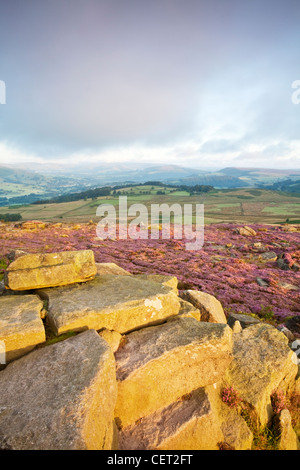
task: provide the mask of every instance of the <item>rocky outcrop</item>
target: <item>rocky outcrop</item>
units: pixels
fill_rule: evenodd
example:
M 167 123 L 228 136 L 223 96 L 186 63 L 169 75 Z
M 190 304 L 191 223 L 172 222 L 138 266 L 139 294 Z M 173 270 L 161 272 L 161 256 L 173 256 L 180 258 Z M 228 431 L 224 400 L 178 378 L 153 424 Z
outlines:
M 171 287 L 176 294 L 178 294 L 178 279 L 174 276 L 165 275 L 149 274 L 137 274 L 136 277 L 144 280 L 156 282 L 161 284 L 164 286 Z
M 103 338 L 109 345 L 113 352 L 115 352 L 118 350 L 120 343 L 122 339 L 122 335 L 116 331 L 112 331 L 104 328 L 104 329 L 99 331 L 99 336 Z
M 194 318 L 179 318 L 160 326 L 145 328 L 127 335 L 126 340 L 116 352 L 116 361 L 118 388 L 118 396 L 115 413 L 118 421 L 122 428 L 153 412 L 159 407 L 166 406 L 175 400 L 197 388 L 212 384 L 220 380 L 231 360 L 232 336 L 231 330 L 227 325 L 197 322 Z
M 119 449 L 126 450 L 189 450 L 193 449 L 202 450 L 218 450 L 218 442 L 222 441 L 224 437 L 211 405 L 208 395 L 205 388 L 200 388 L 165 407 L 156 411 L 152 414 L 141 420 L 135 425 L 129 426 L 120 433 Z
M 190 450 L 194 449 L 201 450 L 218 450 L 223 442 L 236 450 L 251 449 L 253 438 L 252 433 L 243 419 L 236 411 L 226 406 L 220 398 L 219 386 L 215 385 L 199 388 L 184 396 L 164 408 L 158 410 L 148 416 L 121 430 L 119 436 L 119 448 L 126 450 L 136 449 L 141 450 Z
M 35 295 L 31 295 L 17 296 L 11 295 L 0 297 L 0 341 L 4 342 L 5 346 L 5 362 L 10 362 L 22 356 L 30 351 L 36 346 L 45 341 L 45 331 L 41 317 L 41 312 L 43 308 L 43 303 L 39 297 Z
M 48 287 L 67 285 L 79 282 L 85 282 L 94 278 L 97 272 L 94 259 L 94 253 L 90 250 L 84 250 L 80 251 L 74 251 L 57 253 L 37 254 L 30 254 L 22 256 L 14 260 L 8 267 L 6 272 L 5 281 L 6 286 L 10 289 L 18 291 Z
M 298 362 L 288 333 L 247 315 L 230 314 L 227 322 L 221 303 L 213 296 L 203 291 L 187 290 L 178 294 L 178 282 L 175 276 L 148 274 L 134 275 L 111 263 L 95 263 L 88 251 L 41 255 L 31 255 L 24 253 L 10 258 L 11 263 L 6 273 L 9 286 L 16 285 L 18 290 L 6 289 L 0 298 L 0 384 L 0 449 L 58 449 L 184 450 L 251 449 L 254 444 L 253 433 L 278 421 L 279 439 L 279 449 L 297 449 L 299 443 L 292 425 L 299 398 Z M 292 420 L 287 410 L 281 411 L 284 400 L 291 405 Z M 48 288 L 41 288 L 42 281 L 49 284 L 51 271 L 54 278 Z M 55 282 L 67 282 L 67 285 L 51 286 Z M 81 282 L 73 281 L 80 272 Z
M 199 309 L 195 307 L 189 302 L 182 299 L 180 299 L 180 309 L 178 315 L 179 316 L 184 318 L 185 317 L 191 318 L 191 317 L 196 319 L 196 320 L 200 321 L 201 315 L 200 311 Z
M 273 391 L 279 388 L 287 390 L 291 387 L 295 380 L 298 370 L 297 365 L 293 363 L 293 352 L 288 345 L 288 340 L 285 335 L 272 326 L 267 324 L 262 323 L 246 327 L 239 335 L 234 335 L 233 352 L 233 359 L 227 370 L 225 375 L 227 382 L 237 390 L 241 398 L 252 407 L 256 414 L 258 422 L 262 425 L 266 425 L 272 416 L 273 412 L 271 404 L 271 395 Z
M 191 303 L 195 307 L 200 310 L 201 321 L 219 323 L 225 323 L 227 322 L 222 305 L 215 297 L 207 293 L 199 291 L 191 290 L 186 290 L 181 293 L 181 298 Z
M 132 274 L 120 267 L 114 263 L 95 263 L 98 275 L 105 275 L 109 274 L 118 275 L 130 275 Z
M 245 328 L 254 324 L 256 324 L 260 323 L 260 320 L 250 315 L 231 313 L 228 317 L 227 322 L 230 327 L 233 327 L 234 323 L 238 320 L 242 328 Z
M 170 287 L 162 286 L 155 282 L 139 279 L 133 276 L 113 275 L 102 275 L 97 277 L 89 283 L 59 288 L 42 290 L 38 293 L 49 302 L 48 319 L 53 330 L 58 335 L 71 330 L 76 331 L 81 331 L 89 328 L 98 330 L 104 328 L 122 333 L 162 321 L 178 313 L 180 306 L 179 300 Z
M 238 234 L 246 236 L 256 236 L 256 231 L 250 227 L 246 226 L 242 227 L 240 227 L 234 230 L 238 233 Z
M 287 409 L 283 409 L 280 414 L 279 419 L 279 425 L 280 437 L 278 446 L 279 450 L 300 450 L 300 444 L 297 436 L 292 426 L 292 422 L 290 413 Z
M 59 343 L 37 350 L 7 366 L 0 374 L 0 449 L 17 450 L 83 450 L 88 449 L 93 450 L 110 449 L 116 446 L 113 413 L 116 396 L 115 362 L 113 354 L 108 345 L 95 331 L 91 330 Z

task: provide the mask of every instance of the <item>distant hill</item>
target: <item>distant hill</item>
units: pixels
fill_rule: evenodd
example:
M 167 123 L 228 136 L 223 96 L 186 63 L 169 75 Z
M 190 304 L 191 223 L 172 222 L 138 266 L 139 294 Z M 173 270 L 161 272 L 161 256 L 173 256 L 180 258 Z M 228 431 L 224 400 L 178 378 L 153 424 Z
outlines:
M 20 168 L 5 166 L 0 166 L 0 205 L 24 203 L 29 203 L 41 198 L 41 195 L 49 197 L 53 197 L 64 193 L 73 192 L 81 189 L 86 186 L 81 181 L 77 179 L 58 176 L 51 176 L 38 173 Z
M 277 182 L 272 185 L 267 187 L 267 189 L 270 189 L 278 191 L 300 194 L 300 178 L 296 180 L 289 179 Z
M 246 168 L 226 167 L 218 172 L 222 174 L 228 176 L 237 177 L 245 183 L 253 187 L 257 187 L 269 189 L 279 189 L 283 183 L 286 187 L 285 190 L 289 191 L 289 184 L 285 185 L 285 182 L 289 181 L 298 182 L 300 183 L 300 170 L 288 169 L 281 169 L 259 168 Z M 290 189 L 292 188 L 293 184 L 291 184 Z
M 167 181 L 171 182 L 172 181 L 177 182 L 183 178 L 190 177 L 194 175 L 199 175 L 207 173 L 198 169 L 188 168 L 176 165 L 159 165 L 157 166 L 151 166 L 140 171 L 135 174 L 143 180 L 148 181 L 146 180 L 153 179 L 163 181 Z
M 201 185 L 212 186 L 219 189 L 254 188 L 266 188 L 294 192 L 299 192 L 300 176 L 300 170 L 285 169 L 281 170 L 254 168 L 227 167 L 216 171 L 209 171 L 197 168 L 189 168 L 181 165 L 169 164 L 154 165 L 142 163 L 119 163 L 89 162 L 85 164 L 53 165 L 50 160 L 46 165 L 30 163 L 22 168 L 14 165 L 6 165 L 0 166 L 0 205 L 23 204 L 31 203 L 40 200 L 54 198 L 67 194 L 71 194 L 87 191 L 106 186 L 114 187 L 120 184 L 142 184 L 148 181 L 157 181 L 171 185 L 183 185 L 190 186 Z
M 226 167 L 218 172 L 221 173 L 232 176 L 244 177 L 249 175 L 256 176 L 261 176 L 283 178 L 287 178 L 290 176 L 300 177 L 300 170 L 288 169 L 283 169 L 261 168 L 254 168 Z
M 200 176 L 192 176 L 185 178 L 181 179 L 181 184 L 192 185 L 198 184 L 203 185 L 208 185 L 213 186 L 220 189 L 229 188 L 239 188 L 248 187 L 249 183 L 246 182 L 239 178 L 234 176 L 229 176 L 220 174 L 216 174 L 210 173 L 212 174 L 207 174 Z

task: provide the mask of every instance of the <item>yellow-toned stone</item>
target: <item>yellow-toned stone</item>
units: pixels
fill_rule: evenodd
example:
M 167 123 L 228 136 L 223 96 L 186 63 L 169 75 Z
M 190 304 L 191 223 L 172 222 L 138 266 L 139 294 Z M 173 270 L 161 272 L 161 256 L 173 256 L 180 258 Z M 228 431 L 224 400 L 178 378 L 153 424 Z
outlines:
M 292 426 L 292 421 L 290 413 L 287 409 L 283 409 L 280 414 L 279 419 L 279 423 L 280 437 L 278 446 L 279 450 L 300 450 L 300 444 L 297 436 Z
M 271 396 L 274 390 L 280 389 L 287 391 L 294 386 L 298 368 L 293 359 L 294 353 L 288 344 L 288 340 L 285 335 L 269 324 L 262 323 L 258 323 L 243 329 L 241 333 L 233 335 L 233 359 L 225 374 L 225 379 L 228 384 L 234 387 L 243 401 L 247 402 L 251 407 L 256 416 L 257 422 L 264 426 L 268 423 L 273 414 L 271 403 Z
M 43 298 L 49 301 L 47 318 L 55 334 L 58 335 L 71 330 L 76 331 L 82 331 L 86 329 L 93 329 L 100 330 L 104 328 L 117 331 L 122 334 L 141 327 L 160 323 L 177 314 L 180 307 L 179 299 L 169 287 L 150 281 L 139 279 L 134 276 L 114 275 L 98 275 L 90 282 L 72 286 L 58 287 L 54 289 L 43 289 L 38 292 Z
M 206 389 L 212 409 L 213 409 L 223 435 L 222 443 L 226 443 L 232 448 L 236 450 L 251 450 L 253 439 L 253 435 L 245 421 L 241 416 L 238 409 L 228 406 L 222 399 L 222 391 L 225 384 L 221 382 L 208 386 Z
M 246 226 L 242 227 L 240 227 L 235 230 L 241 235 L 248 236 L 256 236 L 256 231 L 250 227 Z
M 151 274 L 137 274 L 139 275 L 135 275 L 135 277 L 146 280 L 149 280 L 163 285 L 164 286 L 171 287 L 174 292 L 174 293 L 178 294 L 178 287 L 177 289 L 178 284 L 178 280 L 176 276 L 169 275 Z
M 181 297 L 185 300 L 191 303 L 196 308 L 200 310 L 201 317 L 201 321 L 219 323 L 227 323 L 226 317 L 221 303 L 213 296 L 207 293 L 201 291 L 193 290 L 186 290 L 181 293 Z
M 118 388 L 118 396 L 115 414 L 118 423 L 123 427 L 127 426 L 165 406 L 169 405 L 180 397 L 198 388 L 217 382 L 223 375 L 231 360 L 232 332 L 229 325 L 199 322 L 192 318 L 177 318 L 162 325 L 142 329 L 127 335 L 115 355 L 116 359 Z
M 89 330 L 66 340 L 37 350 L 8 365 L 0 374 L 0 448 L 15 450 L 110 450 L 116 448 L 114 417 L 113 413 L 116 399 L 116 380 L 114 355 L 105 341 L 93 330 Z
M 43 307 L 43 302 L 35 295 L 26 295 L 22 296 L 12 295 L 0 296 L 0 341 L 3 346 L 4 342 L 5 354 L 5 361 L 7 363 L 20 357 L 32 350 L 35 346 L 45 341 L 45 331 L 41 318 L 41 314 Z
M 170 320 L 172 320 L 175 318 L 194 318 L 198 321 L 202 320 L 201 319 L 201 315 L 200 310 L 193 306 L 191 303 L 180 298 L 179 300 L 180 302 L 180 309 L 177 315 L 176 316 L 171 318 Z
M 22 228 L 28 230 L 44 229 L 45 228 L 47 224 L 44 222 L 36 220 L 32 220 L 30 221 L 26 221 L 22 223 Z
M 211 406 L 208 395 L 204 387 L 196 390 L 165 407 L 142 419 L 135 424 L 127 427 L 120 432 L 119 441 L 119 450 L 126 450 L 218 450 L 218 443 L 224 439 L 218 420 Z
M 97 273 L 97 275 L 105 275 L 109 274 L 118 275 L 131 275 L 131 273 L 130 273 L 114 263 L 96 263 Z
M 36 289 L 46 287 L 62 286 L 90 280 L 94 278 L 97 272 L 94 259 L 94 255 L 92 250 L 82 250 L 78 251 L 68 251 L 56 253 L 36 254 L 31 254 L 25 255 L 15 260 L 9 265 L 5 274 L 5 283 L 7 287 L 13 290 L 23 290 Z
M 122 339 L 122 335 L 116 331 L 112 331 L 107 329 L 102 329 L 104 330 L 99 331 L 99 336 L 103 338 L 109 345 L 111 348 L 114 353 L 118 348 Z
M 182 299 L 180 299 L 180 309 L 178 315 L 178 316 L 191 318 L 192 317 L 199 321 L 201 320 L 201 315 L 200 310 L 193 305 L 189 302 Z
M 225 443 L 235 450 L 251 450 L 253 435 L 246 423 L 235 409 L 229 407 L 222 402 L 218 383 L 209 386 L 197 389 L 175 401 L 166 407 L 160 409 L 121 430 L 119 436 L 119 449 L 124 450 L 219 450 L 221 444 Z

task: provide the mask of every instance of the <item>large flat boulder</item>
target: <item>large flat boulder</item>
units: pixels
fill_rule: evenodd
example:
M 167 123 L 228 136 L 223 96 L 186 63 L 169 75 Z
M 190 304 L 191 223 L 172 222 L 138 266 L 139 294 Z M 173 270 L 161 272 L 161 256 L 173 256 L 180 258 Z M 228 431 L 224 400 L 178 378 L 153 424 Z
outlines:
M 243 329 L 241 333 L 234 335 L 233 355 L 233 359 L 226 372 L 225 376 L 228 384 L 233 386 L 243 400 L 250 405 L 252 409 L 256 412 L 257 420 L 261 425 L 265 425 L 271 417 L 273 413 L 271 403 L 271 396 L 273 392 L 279 388 L 285 391 L 289 389 L 294 383 L 298 369 L 297 365 L 293 361 L 294 353 L 288 345 L 288 340 L 285 335 L 272 326 L 264 323 L 259 323 Z
M 207 322 L 222 323 L 227 323 L 226 317 L 221 303 L 213 296 L 207 293 L 201 291 L 193 290 L 186 290 L 181 293 L 181 298 L 189 302 L 196 308 L 200 310 L 201 317 L 201 321 Z
M 45 341 L 45 331 L 41 317 L 41 313 L 43 308 L 43 303 L 39 297 L 35 295 L 25 295 L 23 296 L 8 295 L 0 297 L 0 340 L 5 348 L 5 361 L 9 362 L 18 358 L 29 352 L 37 345 Z
M 8 267 L 5 274 L 5 283 L 8 288 L 19 291 L 46 287 L 61 286 L 90 280 L 95 277 L 97 270 L 95 264 L 93 251 L 89 250 L 82 250 L 78 251 L 68 251 L 56 253 L 36 254 L 30 254 L 22 256 L 14 260 Z
M 64 341 L 38 350 L 8 365 L 4 371 L 0 372 L 0 449 L 23 450 L 108 450 L 113 446 L 114 438 L 113 411 L 115 405 L 116 393 L 115 363 L 113 353 L 105 341 L 95 331 L 90 330 Z
M 175 294 L 170 287 L 164 286 L 152 281 L 137 278 L 133 276 L 102 275 L 97 277 L 88 283 L 60 288 L 40 290 L 39 294 L 49 301 L 48 319 L 55 334 L 60 334 L 71 330 L 78 331 L 88 329 L 94 329 L 99 330 L 104 328 L 122 333 L 152 324 L 158 323 L 178 313 L 180 306 L 179 298 Z
M 161 325 L 142 329 L 126 336 L 115 355 L 116 359 L 118 390 L 118 397 L 115 414 L 120 426 L 125 427 L 141 418 L 154 412 L 159 408 L 169 405 L 180 397 L 198 388 L 217 382 L 223 375 L 231 360 L 232 336 L 232 331 L 228 325 L 199 322 L 193 318 L 179 318 Z

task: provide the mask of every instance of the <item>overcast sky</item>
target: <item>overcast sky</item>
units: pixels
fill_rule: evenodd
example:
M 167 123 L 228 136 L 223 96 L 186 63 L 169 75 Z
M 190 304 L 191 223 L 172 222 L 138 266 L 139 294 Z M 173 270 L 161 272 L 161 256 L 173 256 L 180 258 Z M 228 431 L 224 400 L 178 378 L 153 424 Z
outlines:
M 6 104 L 0 104 L 0 163 L 48 162 L 129 161 L 179 164 L 194 167 L 222 167 L 226 166 L 284 168 L 300 168 L 300 105 L 292 103 L 292 83 L 300 78 L 300 0 L 39 0 L 0 0 L 0 79 L 6 84 Z

